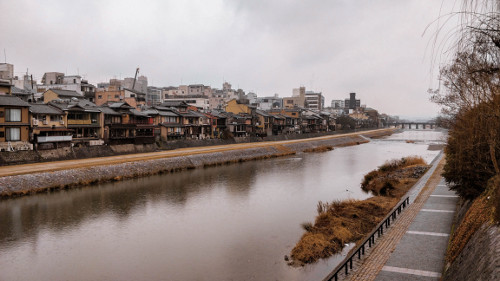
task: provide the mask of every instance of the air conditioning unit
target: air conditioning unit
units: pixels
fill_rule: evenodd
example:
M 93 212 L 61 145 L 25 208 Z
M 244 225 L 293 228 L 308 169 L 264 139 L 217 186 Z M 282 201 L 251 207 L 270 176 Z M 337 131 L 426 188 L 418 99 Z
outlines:
M 43 124 L 46 125 L 48 124 L 48 121 L 47 120 L 43 120 Z
M 64 120 L 60 120 L 60 125 L 64 125 Z
M 33 121 L 33 125 L 36 126 L 38 126 L 38 122 L 40 122 L 36 119 L 31 120 Z

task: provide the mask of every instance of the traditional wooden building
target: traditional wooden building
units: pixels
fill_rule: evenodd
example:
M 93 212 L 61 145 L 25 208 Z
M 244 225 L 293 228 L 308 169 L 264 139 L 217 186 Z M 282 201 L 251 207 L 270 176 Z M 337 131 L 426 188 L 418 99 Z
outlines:
M 31 140 L 36 150 L 43 149 L 55 149 L 59 147 L 70 147 L 72 140 L 72 130 L 67 128 L 67 116 L 64 111 L 57 107 L 46 104 L 30 104 L 31 122 L 32 133 Z
M 17 97 L 9 95 L 0 95 L 0 149 L 5 151 L 22 150 L 27 150 L 32 149 L 32 145 L 29 142 L 30 116 L 29 109 L 29 104 Z

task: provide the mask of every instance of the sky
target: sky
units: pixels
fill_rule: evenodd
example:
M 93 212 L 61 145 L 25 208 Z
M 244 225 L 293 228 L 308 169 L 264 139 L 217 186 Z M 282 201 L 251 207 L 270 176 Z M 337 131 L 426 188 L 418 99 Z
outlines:
M 440 109 L 429 101 L 428 89 L 438 87 L 437 68 L 441 60 L 433 46 L 434 35 L 440 24 L 435 22 L 441 15 L 449 13 L 454 7 L 456 0 L 332 0 L 328 1 L 274 0 L 231 1 L 227 0 L 144 0 L 138 1 L 54 0 L 38 1 L 16 0 L 0 0 L 1 18 L 0 49 L 5 51 L 6 61 L 14 65 L 15 74 L 21 76 L 28 70 L 38 80 L 47 72 L 63 72 L 69 75 L 78 74 L 94 84 L 114 78 L 134 77 L 136 67 L 140 68 L 139 75 L 147 75 L 149 85 L 161 87 L 185 84 L 204 84 L 220 89 L 225 80 L 237 88 L 265 97 L 277 94 L 281 97 L 291 96 L 293 88 L 304 86 L 309 90 L 322 92 L 325 97 L 325 106 L 329 106 L 332 99 L 346 99 L 354 91 L 363 104 L 388 114 L 412 118 L 435 117 Z M 0 55 L 0 62 L 5 62 L 5 57 Z

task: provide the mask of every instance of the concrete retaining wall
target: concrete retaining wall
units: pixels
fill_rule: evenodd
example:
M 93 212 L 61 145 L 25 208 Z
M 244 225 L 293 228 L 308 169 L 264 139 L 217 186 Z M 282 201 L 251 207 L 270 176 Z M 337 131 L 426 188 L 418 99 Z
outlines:
M 500 227 L 494 225 L 484 224 L 472 237 L 460 254 L 443 275 L 442 281 L 448 281 L 489 280 L 500 280 Z
M 200 154 L 124 163 L 120 164 L 96 166 L 92 167 L 49 172 L 4 177 L 0 178 L 0 197 L 6 197 L 22 195 L 55 189 L 61 189 L 92 184 L 100 182 L 147 176 L 160 173 L 192 168 L 261 159 L 284 156 L 303 152 L 304 150 L 327 146 L 336 146 L 355 145 L 360 143 L 367 142 L 366 138 L 359 136 L 347 136 L 323 140 L 313 140 L 296 143 L 277 145 L 270 144 L 269 146 Z M 390 134 L 390 132 L 377 132 L 377 136 Z M 123 148 L 129 151 L 133 147 Z

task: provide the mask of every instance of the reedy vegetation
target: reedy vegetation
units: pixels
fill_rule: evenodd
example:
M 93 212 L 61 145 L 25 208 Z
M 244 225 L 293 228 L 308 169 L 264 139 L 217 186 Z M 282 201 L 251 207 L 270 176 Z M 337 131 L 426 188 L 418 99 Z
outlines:
M 341 250 L 346 243 L 355 242 L 363 238 L 374 229 L 397 203 L 400 199 L 427 169 L 425 162 L 421 157 L 410 157 L 388 162 L 366 175 L 362 184 L 363 189 L 377 195 L 365 200 L 357 200 L 335 201 L 330 203 L 318 202 L 317 209 L 318 214 L 314 223 L 306 222 L 301 225 L 305 232 L 300 240 L 292 250 L 291 255 L 292 261 L 288 264 L 295 265 L 302 265 L 315 262 L 322 258 L 327 258 Z

